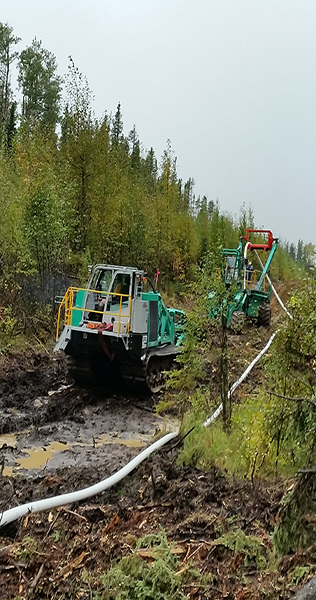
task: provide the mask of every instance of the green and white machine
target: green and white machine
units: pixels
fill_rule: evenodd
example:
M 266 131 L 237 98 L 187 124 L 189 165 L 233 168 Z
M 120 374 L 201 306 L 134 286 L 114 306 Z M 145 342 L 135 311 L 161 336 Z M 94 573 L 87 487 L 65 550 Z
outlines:
M 270 301 L 272 290 L 270 285 L 266 286 L 266 277 L 278 245 L 278 239 L 274 238 L 270 230 L 246 229 L 246 235 L 240 239 L 239 246 L 235 249 L 223 249 L 221 253 L 225 261 L 223 274 L 222 275 L 227 288 L 234 286 L 236 290 L 233 293 L 233 297 L 227 304 L 225 317 L 227 326 L 236 331 L 240 331 L 246 317 L 250 318 L 260 325 L 268 327 L 271 321 L 271 314 Z M 249 259 L 248 252 L 255 252 L 263 251 L 268 255 L 258 278 Z M 261 243 L 253 243 L 249 241 L 250 234 L 258 234 L 267 238 L 265 242 Z M 215 306 L 210 313 L 211 318 L 217 315 L 219 311 Z M 215 295 L 210 291 L 210 300 Z
M 59 307 L 55 351 L 63 350 L 67 355 L 68 371 L 78 384 L 97 384 L 106 385 L 116 392 L 121 390 L 124 386 L 141 388 L 155 392 L 162 388 L 164 376 L 163 372 L 169 369 L 181 346 L 183 311 L 165 307 L 160 294 L 144 272 L 135 267 L 130 267 L 100 264 L 93 267 L 86 289 L 72 287 L 68 289 Z M 149 286 L 149 291 L 144 290 Z

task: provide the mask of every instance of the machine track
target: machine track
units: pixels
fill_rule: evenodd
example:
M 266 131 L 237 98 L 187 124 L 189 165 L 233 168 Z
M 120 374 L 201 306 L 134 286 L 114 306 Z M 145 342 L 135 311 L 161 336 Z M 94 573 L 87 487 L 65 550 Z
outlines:
M 93 358 L 68 356 L 67 359 L 67 366 L 69 375 L 74 379 L 75 383 L 82 387 L 105 386 L 109 388 L 113 393 L 117 393 L 123 390 L 124 386 L 124 382 L 121 375 L 119 365 L 116 359 L 111 362 L 106 355 L 100 355 Z
M 101 354 L 93 358 L 69 356 L 67 358 L 67 366 L 69 374 L 79 386 L 85 387 L 98 386 L 103 386 L 107 387 L 114 393 L 122 392 L 126 389 L 140 393 L 152 394 L 157 393 L 165 387 L 166 379 L 166 372 L 171 369 L 175 358 L 179 352 L 178 348 L 167 346 L 150 352 L 144 361 L 139 361 L 136 363 L 128 363 L 120 364 L 116 358 L 111 362 L 105 354 Z

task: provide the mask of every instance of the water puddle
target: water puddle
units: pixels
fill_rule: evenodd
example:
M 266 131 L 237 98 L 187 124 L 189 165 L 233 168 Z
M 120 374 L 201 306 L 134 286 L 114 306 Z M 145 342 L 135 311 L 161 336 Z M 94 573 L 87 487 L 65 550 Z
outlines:
M 0 449 L 7 446 L 7 447 L 11 447 L 15 448 L 17 444 L 17 438 L 15 434 L 7 433 L 9 434 L 4 434 L 0 435 Z
M 47 463 L 53 456 L 56 452 L 65 451 L 69 447 L 68 444 L 59 442 L 52 442 L 49 446 L 45 447 L 34 447 L 22 452 L 27 452 L 30 456 L 23 458 L 17 458 L 16 462 L 21 468 L 28 469 L 35 469 L 39 468 Z
M 128 460 L 130 450 L 133 455 L 151 443 L 155 434 L 159 429 L 163 432 L 174 428 L 174 424 L 161 417 L 155 417 L 155 424 L 150 420 L 146 428 L 142 428 L 141 432 L 137 432 L 137 424 L 135 416 L 131 422 L 117 430 L 110 429 L 104 418 L 98 422 L 99 417 L 93 414 L 92 424 L 88 413 L 87 420 L 88 426 L 79 426 L 68 423 L 61 425 L 46 425 L 37 429 L 32 428 L 17 432 L 0 435 L 0 449 L 5 460 L 5 465 L 2 471 L 2 476 L 13 477 L 22 470 L 28 471 L 32 476 L 36 471 L 40 472 L 44 469 L 53 470 L 62 467 L 70 467 L 81 464 L 89 466 L 94 462 L 109 460 L 112 455 L 116 458 L 119 452 Z M 40 404 L 46 402 L 46 398 L 39 397 L 35 400 Z M 62 386 L 56 393 L 62 393 L 69 386 Z
M 4 467 L 2 474 L 4 476 L 14 476 L 16 469 L 27 469 L 25 470 L 39 469 L 47 464 L 56 454 L 70 450 L 75 447 L 88 448 L 101 448 L 106 445 L 119 444 L 131 448 L 143 448 L 147 443 L 141 439 L 123 438 L 102 434 L 93 440 L 85 442 L 73 442 L 69 443 L 57 442 L 53 442 L 46 446 L 34 446 L 30 448 L 21 449 L 21 453 L 29 455 L 24 457 L 15 459 L 15 467 L 10 466 Z M 10 434 L 0 436 L 0 448 L 5 444 L 16 448 L 17 442 L 16 435 Z
M 4 467 L 2 474 L 3 476 L 7 477 L 11 477 L 15 474 L 14 473 L 13 467 Z

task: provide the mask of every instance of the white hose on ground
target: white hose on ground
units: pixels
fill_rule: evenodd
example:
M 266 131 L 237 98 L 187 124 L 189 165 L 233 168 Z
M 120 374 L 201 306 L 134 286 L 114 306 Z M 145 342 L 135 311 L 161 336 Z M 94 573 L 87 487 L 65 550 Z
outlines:
M 3 512 L 0 518 L 0 527 L 5 525 L 27 514 L 51 509 L 82 500 L 90 497 L 102 492 L 117 483 L 133 470 L 152 453 L 156 450 L 160 448 L 178 435 L 178 430 L 164 436 L 155 442 L 150 446 L 144 450 L 121 469 L 106 479 L 96 484 L 84 489 L 50 498 L 32 502 L 12 508 Z
M 29 503 L 15 507 L 3 512 L 0 516 L 0 527 L 1 527 L 29 513 L 33 513 L 51 509 L 82 500 L 88 498 L 104 491 L 120 481 L 133 470 L 154 451 L 158 449 L 177 436 L 179 432 L 175 431 L 166 435 L 144 450 L 121 469 L 107 479 L 87 488 L 73 492 Z M 231 387 L 228 393 L 229 398 L 236 389 L 271 345 L 277 333 L 273 333 L 265 347 L 259 353 L 249 365 L 241 376 Z M 221 413 L 223 407 L 221 403 L 216 410 L 202 425 L 206 427 L 212 423 Z M 292 317 L 283 304 L 273 286 L 268 276 L 267 277 L 272 289 L 280 304 L 291 319 Z M 257 255 L 260 262 L 259 256 Z
M 273 333 L 265 347 L 264 347 L 248 366 L 244 372 L 234 384 L 230 388 L 228 394 L 228 398 L 230 398 L 232 394 L 240 384 L 248 375 L 252 369 L 255 365 L 269 348 L 273 341 L 277 333 L 277 332 Z M 223 407 L 222 402 L 218 407 L 213 414 L 204 421 L 203 426 L 207 427 L 218 417 L 221 412 Z
M 286 308 L 275 289 L 270 279 L 267 273 L 266 276 L 268 282 L 271 287 L 272 291 L 280 305 L 286 313 L 289 318 L 293 319 L 293 317 Z M 263 264 L 256 250 L 255 249 L 255 253 L 260 264 L 262 269 L 264 268 Z
M 245 379 L 256 363 L 269 348 L 276 335 L 278 331 L 276 331 L 270 338 L 267 344 L 255 358 L 250 364 L 241 376 L 231 387 L 228 393 L 228 397 L 230 398 L 232 394 L 241 382 Z M 293 317 L 286 308 L 276 291 L 267 273 L 266 276 L 267 280 L 276 298 L 280 305 L 287 314 L 289 318 L 293 319 Z M 223 407 L 221 403 L 213 414 L 203 423 L 203 426 L 208 426 L 218 417 L 222 410 Z M 263 270 L 264 266 L 256 250 L 255 249 L 255 253 Z M 247 246 L 246 244 L 245 249 L 244 259 L 246 256 L 246 252 Z

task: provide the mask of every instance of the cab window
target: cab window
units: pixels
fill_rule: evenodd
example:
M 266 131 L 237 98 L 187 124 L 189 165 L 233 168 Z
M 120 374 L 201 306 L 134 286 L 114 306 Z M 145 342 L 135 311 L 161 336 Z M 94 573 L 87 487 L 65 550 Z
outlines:
M 115 294 L 119 294 L 128 295 L 130 294 L 130 274 L 117 273 L 114 279 L 111 291 Z M 120 296 L 115 296 L 114 294 L 113 298 L 113 302 L 120 302 Z M 122 296 L 122 302 L 126 302 L 128 300 L 127 296 Z

